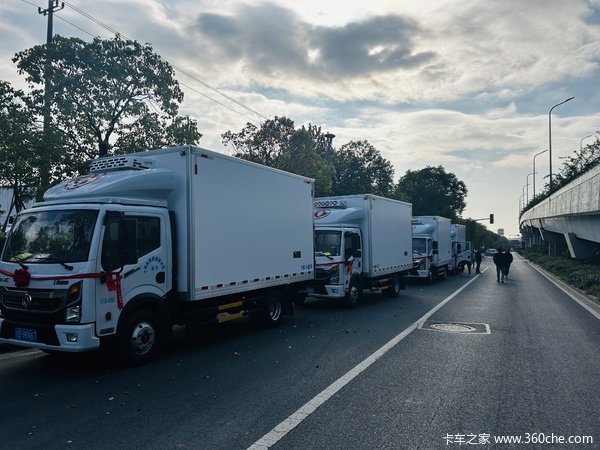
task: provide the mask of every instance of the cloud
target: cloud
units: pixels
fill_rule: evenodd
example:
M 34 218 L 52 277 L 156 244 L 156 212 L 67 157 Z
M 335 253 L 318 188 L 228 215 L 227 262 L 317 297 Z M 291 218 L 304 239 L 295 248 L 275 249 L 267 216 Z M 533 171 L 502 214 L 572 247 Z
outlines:
M 339 26 L 315 26 L 303 21 L 291 10 L 282 8 L 272 4 L 239 5 L 233 14 L 209 12 L 199 14 L 194 32 L 209 42 L 213 53 L 220 57 L 220 64 L 241 65 L 263 85 L 286 90 L 291 93 L 316 96 L 324 94 L 333 98 L 345 98 L 344 89 L 334 92 L 335 86 L 351 85 L 355 96 L 360 98 L 359 88 L 371 85 L 371 92 L 380 87 L 374 80 L 382 74 L 420 67 L 431 63 L 435 58 L 435 51 L 414 52 L 413 37 L 419 34 L 420 27 L 414 20 L 395 15 L 373 17 Z

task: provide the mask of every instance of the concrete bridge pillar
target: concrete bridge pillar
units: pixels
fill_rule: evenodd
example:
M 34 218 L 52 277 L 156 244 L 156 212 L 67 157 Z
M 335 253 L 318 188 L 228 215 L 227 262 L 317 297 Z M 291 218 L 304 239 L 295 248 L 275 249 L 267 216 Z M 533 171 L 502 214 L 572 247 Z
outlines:
M 582 239 L 578 239 L 574 233 L 564 233 L 564 237 L 571 257 L 577 259 L 592 260 L 594 256 L 593 250 L 598 247 L 598 243 L 587 241 Z

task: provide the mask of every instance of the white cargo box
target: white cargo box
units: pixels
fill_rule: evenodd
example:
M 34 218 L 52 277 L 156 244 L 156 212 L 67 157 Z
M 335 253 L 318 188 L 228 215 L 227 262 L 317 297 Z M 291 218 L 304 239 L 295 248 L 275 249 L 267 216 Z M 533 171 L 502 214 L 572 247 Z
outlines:
M 312 279 L 314 270 L 313 229 L 313 180 L 197 147 L 188 146 L 141 152 L 107 160 L 97 160 L 90 173 L 109 171 L 104 178 L 108 181 L 117 178 L 111 185 L 103 188 L 121 203 L 146 201 L 149 205 L 166 205 L 174 217 L 175 227 L 174 238 L 177 281 L 176 288 L 180 300 L 198 300 Z M 83 195 L 91 195 L 84 186 L 77 190 Z M 136 170 L 122 171 L 130 167 Z
M 369 277 L 376 277 L 406 271 L 412 269 L 412 204 L 385 198 L 370 194 L 354 195 L 318 198 L 314 201 L 317 208 L 330 210 L 327 215 L 316 213 L 315 227 L 322 227 L 346 225 L 360 228 L 362 232 L 363 246 L 362 252 L 363 264 L 363 274 Z

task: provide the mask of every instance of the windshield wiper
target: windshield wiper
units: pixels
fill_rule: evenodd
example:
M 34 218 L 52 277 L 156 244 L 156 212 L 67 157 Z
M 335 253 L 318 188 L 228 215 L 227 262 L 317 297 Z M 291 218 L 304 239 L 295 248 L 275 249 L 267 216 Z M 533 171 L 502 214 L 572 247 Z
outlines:
M 57 263 L 64 267 L 66 269 L 70 271 L 73 270 L 74 267 L 61 260 L 57 258 L 46 257 L 44 258 L 38 257 L 37 260 L 42 261 L 46 261 L 52 263 Z
M 316 251 L 316 256 L 324 256 L 332 260 L 334 259 L 329 252 L 326 252 Z

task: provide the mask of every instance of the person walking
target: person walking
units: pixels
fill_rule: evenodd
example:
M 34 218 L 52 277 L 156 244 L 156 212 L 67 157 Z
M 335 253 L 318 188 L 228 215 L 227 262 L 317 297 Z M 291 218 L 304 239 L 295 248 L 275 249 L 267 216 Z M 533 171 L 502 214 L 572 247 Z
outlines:
M 476 271 L 475 272 L 476 274 L 480 274 L 481 273 L 480 268 L 482 257 L 480 249 L 477 249 L 475 253 L 475 260 L 476 268 L 475 266 Z
M 498 248 L 497 253 L 494 255 L 493 260 L 494 264 L 496 265 L 497 281 L 498 282 L 504 283 L 504 278 L 505 278 L 507 258 L 505 253 L 503 253 L 502 248 Z
M 508 249 L 505 255 L 506 259 L 506 265 L 505 278 L 508 279 L 509 269 L 510 271 L 510 265 L 512 264 L 513 260 L 513 256 L 510 251 L 510 249 Z

